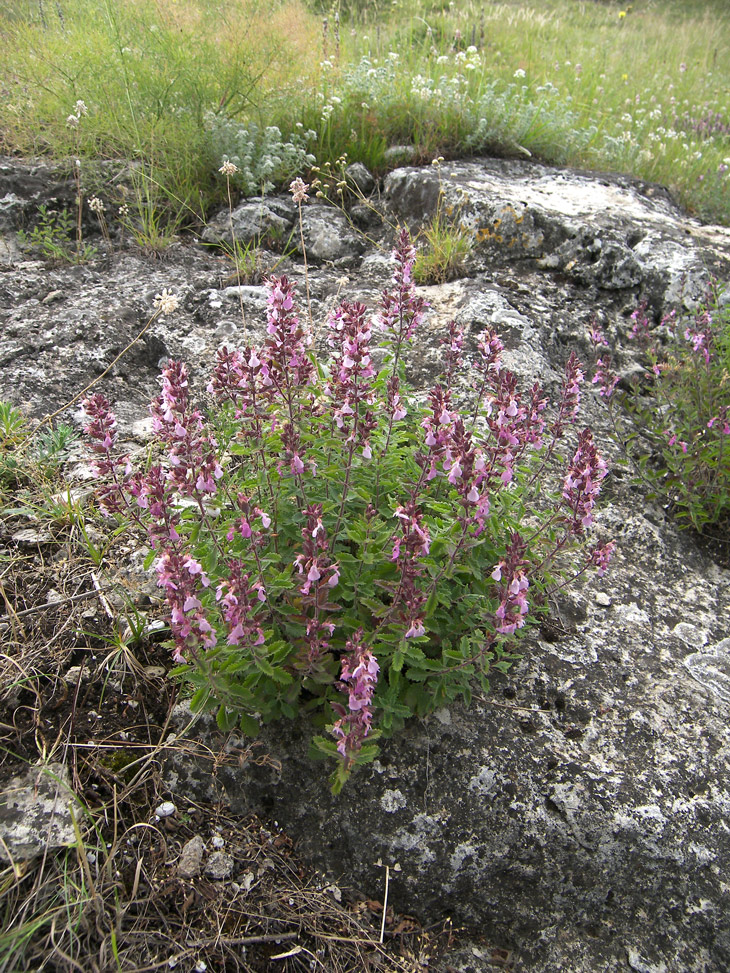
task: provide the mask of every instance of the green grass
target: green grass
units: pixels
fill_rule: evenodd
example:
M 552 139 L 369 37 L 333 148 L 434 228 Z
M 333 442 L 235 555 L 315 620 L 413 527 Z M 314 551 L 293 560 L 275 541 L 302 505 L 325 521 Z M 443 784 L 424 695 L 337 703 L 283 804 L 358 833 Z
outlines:
M 336 7 L 294 0 L 265 3 L 260 0 L 82 0 L 47 3 L 27 0 L 0 5 L 0 128 L 5 152 L 46 153 L 60 159 L 122 158 L 136 160 L 144 178 L 134 201 L 149 221 L 151 208 L 178 222 L 204 218 L 214 205 L 225 204 L 225 185 L 216 173 L 225 151 L 211 133 L 211 118 L 224 130 L 230 121 L 258 133 L 276 125 L 283 143 L 312 129 L 318 137 L 306 146 L 320 165 L 343 154 L 383 173 L 388 146 L 405 143 L 415 146 L 417 161 L 482 152 L 540 158 L 548 162 L 622 172 L 667 185 L 687 208 L 703 217 L 730 224 L 730 10 L 722 0 L 638 0 L 629 6 L 606 0 L 509 0 L 499 3 L 398 0 L 394 3 L 337 0 Z M 277 155 L 278 137 L 260 136 L 248 183 L 284 184 L 292 173 Z M 76 132 L 66 127 L 66 118 L 79 98 L 90 108 Z

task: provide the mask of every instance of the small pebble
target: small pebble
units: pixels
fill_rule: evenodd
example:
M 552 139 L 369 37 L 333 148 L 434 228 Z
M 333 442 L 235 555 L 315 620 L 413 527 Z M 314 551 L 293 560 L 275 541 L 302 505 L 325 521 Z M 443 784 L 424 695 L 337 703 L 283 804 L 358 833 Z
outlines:
M 224 852 L 216 851 L 210 855 L 205 867 L 205 875 L 210 878 L 216 880 L 222 880 L 229 877 L 233 871 L 234 863 L 232 856 Z
M 175 813 L 177 809 L 175 805 L 171 802 L 167 801 L 162 803 L 156 808 L 155 813 L 158 818 L 164 818 L 169 817 Z
M 81 679 L 82 681 L 89 678 L 90 674 L 89 668 L 84 666 L 73 666 L 68 669 L 63 678 L 66 682 L 75 684 Z
M 603 592 L 596 592 L 594 596 L 594 601 L 598 606 L 603 607 L 608 607 L 612 604 L 612 600 L 608 595 Z
M 204 842 L 201 836 L 197 835 L 186 842 L 181 852 L 177 868 L 177 873 L 180 877 L 191 879 L 197 877 L 200 873 L 202 865 L 202 860 L 205 847 Z
M 220 835 L 216 834 L 212 836 L 211 842 L 212 846 L 216 849 L 220 849 L 224 847 L 225 841 Z

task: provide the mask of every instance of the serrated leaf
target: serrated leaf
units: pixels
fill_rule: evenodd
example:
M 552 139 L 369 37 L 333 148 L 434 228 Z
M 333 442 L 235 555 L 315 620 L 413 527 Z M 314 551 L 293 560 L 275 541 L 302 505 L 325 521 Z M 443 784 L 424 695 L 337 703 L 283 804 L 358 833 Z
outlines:
M 216 722 L 220 730 L 227 733 L 235 726 L 238 721 L 237 714 L 234 712 L 229 712 L 225 706 L 221 704 L 216 715 Z
M 256 719 L 245 713 L 239 715 L 239 725 L 243 733 L 250 737 L 254 737 L 257 736 L 260 730 L 260 726 Z
M 363 596 L 359 598 L 359 602 L 367 608 L 375 618 L 383 617 L 387 613 L 388 609 L 383 603 L 375 599 Z
M 190 707 L 192 712 L 197 712 L 203 709 L 210 696 L 210 691 L 208 688 L 204 687 L 195 692 L 190 701 Z

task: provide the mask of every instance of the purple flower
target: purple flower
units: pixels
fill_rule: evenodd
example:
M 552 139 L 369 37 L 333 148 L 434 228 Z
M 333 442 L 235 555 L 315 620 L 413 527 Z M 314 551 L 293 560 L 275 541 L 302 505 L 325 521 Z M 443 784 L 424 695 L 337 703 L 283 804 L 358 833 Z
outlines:
M 648 306 L 646 300 L 637 307 L 631 315 L 631 319 L 633 322 L 632 330 L 629 334 L 629 338 L 637 341 L 643 348 L 647 347 L 650 341 L 650 323 L 649 318 L 646 312 Z
M 370 732 L 372 721 L 372 698 L 378 679 L 379 665 L 371 650 L 363 644 L 363 630 L 359 629 L 351 640 L 346 642 L 346 653 L 341 662 L 341 680 L 337 687 L 348 694 L 347 708 L 340 703 L 333 703 L 332 708 L 339 717 L 332 728 L 332 734 L 338 739 L 337 748 L 344 760 L 347 767 L 351 766 L 365 739 Z
M 454 378 L 461 370 L 463 366 L 463 356 L 462 352 L 464 333 L 455 320 L 451 320 L 448 324 L 448 332 L 446 337 L 441 339 L 440 344 L 446 349 L 445 356 L 444 380 L 447 390 L 451 388 Z
M 378 327 L 387 333 L 398 349 L 404 341 L 410 342 L 416 330 L 422 321 L 427 307 L 425 300 L 416 296 L 416 288 L 411 276 L 416 257 L 416 253 L 407 230 L 403 229 L 399 234 L 393 254 L 396 265 L 393 277 L 393 289 L 383 293 L 381 304 L 381 311 L 377 319 Z
M 284 397 L 291 406 L 293 390 L 311 385 L 314 377 L 314 367 L 306 352 L 312 341 L 312 336 L 301 326 L 294 307 L 295 286 L 286 276 L 272 276 L 266 280 L 267 294 L 267 337 L 264 348 L 258 357 L 262 388 L 272 394 L 275 390 Z
M 585 429 L 580 435 L 577 449 L 572 460 L 571 465 L 563 483 L 563 499 L 570 512 L 568 520 L 571 532 L 578 536 L 592 524 L 592 511 L 601 488 L 601 482 L 608 472 L 606 464 L 596 449 L 591 429 Z
M 611 541 L 601 544 L 596 545 L 589 551 L 589 563 L 596 567 L 599 576 L 603 576 L 607 569 L 611 560 L 615 547 L 615 542 Z
M 581 397 L 580 387 L 584 380 L 584 373 L 574 352 L 571 352 L 565 367 L 557 418 L 552 428 L 553 435 L 557 437 L 561 436 L 564 430 L 565 423 L 575 423 L 578 414 Z
M 117 421 L 108 401 L 102 394 L 97 393 L 82 402 L 82 411 L 87 420 L 83 428 L 91 440 L 91 448 L 94 455 L 93 465 L 96 476 L 100 478 L 111 478 L 99 488 L 98 496 L 102 511 L 106 514 L 121 512 L 126 506 L 123 489 L 121 466 L 128 466 L 128 457 L 115 457 L 113 453 L 117 438 Z
M 186 366 L 181 362 L 170 360 L 162 375 L 162 393 L 152 402 L 151 409 L 154 429 L 168 448 L 167 459 L 169 466 L 166 475 L 175 488 L 185 495 L 206 494 L 212 497 L 217 491 L 216 481 L 224 475 L 216 456 L 216 441 L 204 434 L 202 416 L 198 410 L 188 411 L 188 374 Z
M 619 376 L 611 372 L 611 360 L 609 355 L 605 354 L 603 357 L 598 359 L 596 363 L 596 369 L 592 380 L 592 384 L 598 384 L 600 396 L 608 399 L 612 396 L 616 386 L 619 381 Z
M 156 565 L 159 586 L 163 587 L 170 612 L 170 624 L 175 644 L 173 659 L 179 663 L 185 662 L 185 652 L 196 654 L 198 647 L 213 648 L 217 642 L 217 634 L 206 615 L 200 597 L 200 588 L 209 586 L 209 582 L 201 566 L 193 559 L 174 549 L 162 551 Z
M 513 532 L 504 557 L 496 566 L 491 574 L 492 579 L 499 584 L 500 602 L 495 612 L 496 629 L 499 634 L 512 635 L 518 629 L 524 626 L 529 607 L 527 599 L 529 584 L 527 573 L 530 564 L 523 557 L 526 551 L 527 545 L 518 533 Z
M 266 598 L 261 582 L 251 582 L 250 574 L 245 570 L 245 563 L 239 560 L 231 560 L 227 563 L 228 577 L 219 583 L 216 593 L 216 600 L 221 604 L 223 616 L 229 631 L 227 641 L 229 645 L 241 645 L 258 646 L 264 644 L 265 638 L 259 621 L 254 612 Z

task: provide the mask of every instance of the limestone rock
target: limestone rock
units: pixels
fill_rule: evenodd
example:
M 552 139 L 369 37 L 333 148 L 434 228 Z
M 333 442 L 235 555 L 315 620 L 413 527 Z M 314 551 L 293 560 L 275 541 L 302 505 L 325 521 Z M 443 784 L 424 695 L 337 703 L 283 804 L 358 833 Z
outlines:
M 331 206 L 309 204 L 303 208 L 302 215 L 303 233 L 308 259 L 319 263 L 326 262 L 340 262 L 359 257 L 365 249 L 365 244 L 361 235 L 352 229 L 344 213 Z
M 234 863 L 232 856 L 225 852 L 221 851 L 215 851 L 209 857 L 205 865 L 205 875 L 209 878 L 220 881 L 229 877 L 233 871 Z
M 385 180 L 384 193 L 394 215 L 417 229 L 433 218 L 440 204 L 443 215 L 473 232 L 475 247 L 493 262 L 508 263 L 533 259 L 545 270 L 561 271 L 576 280 L 608 290 L 622 290 L 642 286 L 651 293 L 653 304 L 660 298 L 670 304 L 684 298 L 689 304 L 701 294 L 708 277 L 699 249 L 706 247 L 707 254 L 725 261 L 730 247 L 730 229 L 717 227 L 707 228 L 681 214 L 662 189 L 626 177 L 601 175 L 512 160 L 481 160 L 449 163 L 438 173 L 432 168 L 404 168 L 393 171 Z
M 375 188 L 375 179 L 366 166 L 356 161 L 345 168 L 345 178 L 354 185 L 363 196 L 368 196 Z
M 54 763 L 41 767 L 33 766 L 23 775 L 10 780 L 0 797 L 0 860 L 18 862 L 31 859 L 43 853 L 71 844 L 76 840 L 69 807 L 74 800 L 67 769 L 63 764 Z
M 209 222 L 202 234 L 202 239 L 207 243 L 232 246 L 234 239 L 243 246 L 250 244 L 259 245 L 265 239 L 275 238 L 284 242 L 292 229 L 297 216 L 296 205 L 284 196 L 271 198 L 265 197 L 256 197 L 245 200 L 229 214 L 228 210 L 221 211 L 214 219 Z

